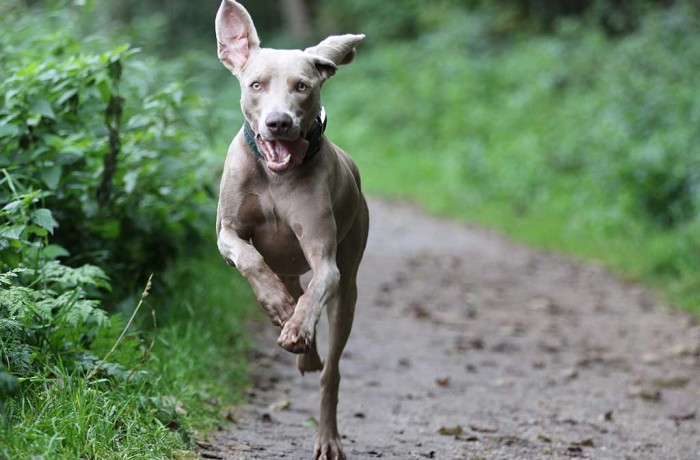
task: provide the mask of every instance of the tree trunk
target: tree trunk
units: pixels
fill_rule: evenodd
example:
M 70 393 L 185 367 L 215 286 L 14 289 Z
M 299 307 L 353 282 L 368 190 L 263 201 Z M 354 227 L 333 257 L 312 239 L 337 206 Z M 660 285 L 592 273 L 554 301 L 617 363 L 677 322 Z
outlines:
M 312 38 L 312 21 L 310 13 L 310 9 L 308 0 L 280 0 L 281 4 L 281 9 L 284 15 L 286 28 L 291 37 L 296 41 L 307 44 Z

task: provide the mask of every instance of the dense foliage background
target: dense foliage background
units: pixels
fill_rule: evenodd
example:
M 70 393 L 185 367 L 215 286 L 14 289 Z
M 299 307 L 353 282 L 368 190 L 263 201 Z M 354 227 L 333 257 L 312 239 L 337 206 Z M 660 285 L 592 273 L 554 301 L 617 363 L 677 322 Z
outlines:
M 213 422 L 236 399 L 244 381 L 242 321 L 253 303 L 243 282 L 219 260 L 212 237 L 216 182 L 226 146 L 241 123 L 236 82 L 216 60 L 212 24 L 218 1 L 195 4 L 182 0 L 118 1 L 12 0 L 0 6 L 0 348 L 0 459 L 32 454 L 54 458 L 165 457 L 191 446 L 193 429 Z M 306 46 L 330 33 L 363 32 L 368 35 L 354 63 L 329 82 L 323 96 L 329 115 L 329 136 L 356 157 L 369 193 L 415 199 L 431 210 L 486 224 L 532 244 L 599 260 L 654 287 L 674 303 L 700 311 L 700 11 L 695 1 L 476 1 L 262 0 L 247 3 L 264 43 L 271 46 Z M 150 273 L 155 274 L 149 297 L 140 297 Z M 138 305 L 134 323 L 124 327 Z

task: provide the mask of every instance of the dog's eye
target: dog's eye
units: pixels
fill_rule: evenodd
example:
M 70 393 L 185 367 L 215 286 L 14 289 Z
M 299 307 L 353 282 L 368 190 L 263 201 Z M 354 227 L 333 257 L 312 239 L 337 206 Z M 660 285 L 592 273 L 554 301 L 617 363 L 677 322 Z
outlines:
M 298 92 L 304 92 L 308 89 L 308 85 L 306 83 L 302 82 L 298 82 L 295 87 L 295 90 Z
M 250 88 L 254 91 L 257 92 L 261 90 L 262 90 L 262 85 L 259 81 L 255 81 L 250 84 Z

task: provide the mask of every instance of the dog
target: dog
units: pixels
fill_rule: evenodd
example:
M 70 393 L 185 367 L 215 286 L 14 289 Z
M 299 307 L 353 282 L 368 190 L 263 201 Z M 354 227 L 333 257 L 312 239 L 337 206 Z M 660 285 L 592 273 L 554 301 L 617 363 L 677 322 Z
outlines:
M 220 254 L 247 279 L 258 301 L 276 327 L 281 328 L 278 345 L 297 355 L 297 366 L 301 372 L 321 371 L 320 414 L 313 458 L 327 460 L 345 459 L 337 426 L 337 407 L 340 376 L 339 361 L 351 331 L 357 295 L 356 277 L 366 244 L 369 224 L 369 212 L 361 187 L 359 172 L 351 157 L 324 136 L 326 117 L 320 101 L 321 86 L 343 65 L 353 61 L 356 46 L 365 35 L 344 35 L 328 37 L 317 45 L 303 50 L 282 50 L 261 48 L 257 32 L 249 14 L 242 5 L 232 0 L 223 0 L 215 19 L 218 59 L 240 80 L 241 106 L 245 122 L 229 147 L 221 180 L 216 222 L 217 243 Z M 328 347 L 325 363 L 319 356 L 316 346 L 315 328 L 324 308 L 327 313 L 329 328 Z M 309 271 L 313 274 L 305 290 L 301 288 L 300 276 Z

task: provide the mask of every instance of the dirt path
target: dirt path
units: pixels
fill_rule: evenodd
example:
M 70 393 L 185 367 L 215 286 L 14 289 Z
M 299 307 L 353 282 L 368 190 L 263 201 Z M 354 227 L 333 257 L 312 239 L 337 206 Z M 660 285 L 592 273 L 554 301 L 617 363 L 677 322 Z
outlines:
M 638 286 L 619 280 L 600 267 L 528 249 L 481 230 L 427 217 L 410 206 L 373 200 L 371 237 L 363 265 L 355 326 L 341 364 L 339 423 L 348 459 L 559 459 L 580 458 L 601 459 L 700 460 L 700 326 L 687 316 L 667 311 Z M 233 425 L 212 434 L 212 448 L 202 454 L 208 458 L 245 459 L 309 459 L 313 444 L 313 423 L 318 411 L 318 374 L 299 376 L 293 357 L 276 346 L 274 328 L 265 326 L 253 363 L 256 385 Z M 326 331 L 320 330 L 322 351 Z

